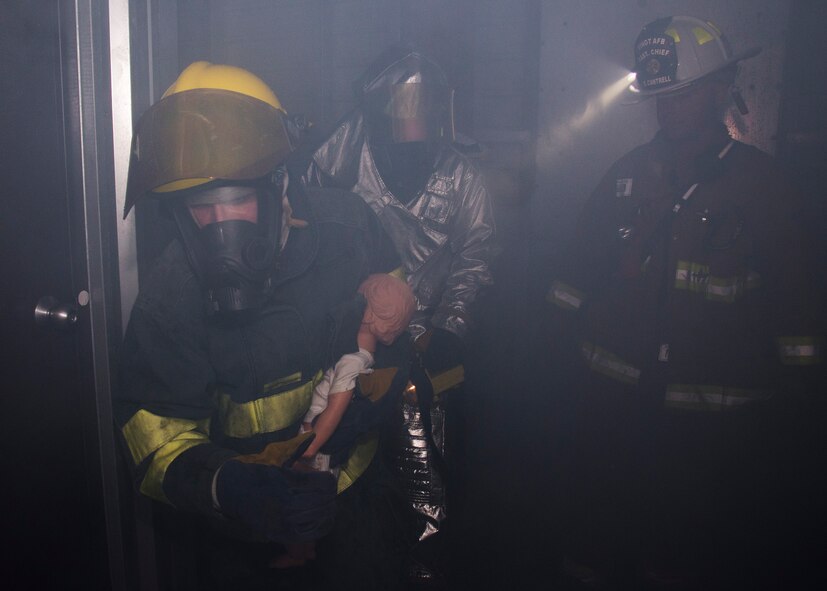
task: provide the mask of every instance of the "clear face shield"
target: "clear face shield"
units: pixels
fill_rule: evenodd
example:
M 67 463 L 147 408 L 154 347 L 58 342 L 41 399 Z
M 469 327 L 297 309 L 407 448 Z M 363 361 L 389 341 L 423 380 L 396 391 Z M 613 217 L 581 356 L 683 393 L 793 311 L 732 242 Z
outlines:
M 372 142 L 376 144 L 385 144 L 415 142 L 433 142 L 441 140 L 454 141 L 453 91 L 447 87 L 419 82 L 409 82 L 387 86 L 370 91 L 365 97 L 365 105 L 369 123 Z

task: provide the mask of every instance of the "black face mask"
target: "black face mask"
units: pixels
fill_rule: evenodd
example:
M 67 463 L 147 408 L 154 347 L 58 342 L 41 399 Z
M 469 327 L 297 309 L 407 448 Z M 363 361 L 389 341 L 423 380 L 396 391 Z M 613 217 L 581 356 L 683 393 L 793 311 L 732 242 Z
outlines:
M 403 142 L 377 145 L 373 147 L 376 164 L 381 176 L 393 194 L 402 202 L 408 204 L 424 189 L 427 182 L 434 170 L 435 154 L 435 146 L 428 142 Z
M 217 222 L 198 228 L 187 206 L 182 203 L 175 207 L 174 216 L 183 240 L 189 261 L 204 289 L 208 313 L 213 314 L 237 313 L 261 307 L 270 294 L 273 276 L 278 267 L 279 240 L 281 224 L 281 189 L 269 184 L 258 188 L 258 223 L 242 220 L 230 220 Z

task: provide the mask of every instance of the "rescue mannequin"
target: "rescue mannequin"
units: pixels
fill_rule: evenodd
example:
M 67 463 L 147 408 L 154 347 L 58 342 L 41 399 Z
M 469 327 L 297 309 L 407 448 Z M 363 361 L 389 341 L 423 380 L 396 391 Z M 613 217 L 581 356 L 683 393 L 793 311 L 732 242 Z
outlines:
M 388 274 L 372 274 L 360 286 L 358 291 L 365 298 L 367 305 L 357 336 L 358 352 L 343 355 L 334 367 L 328 369 L 314 391 L 310 409 L 304 418 L 302 432 L 315 432 L 315 437 L 301 457 L 305 464 L 318 471 L 331 471 L 338 475 L 338 467 L 330 465 L 330 455 L 320 452 L 338 426 L 353 397 L 356 380 L 360 374 L 370 373 L 378 343 L 389 347 L 406 330 L 415 309 L 415 300 L 409 287 L 404 281 Z M 312 543 L 287 546 L 288 553 L 276 558 L 272 564 L 277 568 L 300 566 L 316 556 Z

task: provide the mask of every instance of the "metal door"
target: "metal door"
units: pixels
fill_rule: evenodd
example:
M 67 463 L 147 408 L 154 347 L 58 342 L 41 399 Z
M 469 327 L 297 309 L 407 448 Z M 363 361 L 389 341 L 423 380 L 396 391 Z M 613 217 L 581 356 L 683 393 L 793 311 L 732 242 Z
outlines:
M 105 176 L 98 173 L 100 138 L 95 136 L 95 122 L 86 120 L 95 109 L 108 109 L 104 101 L 91 110 L 87 102 L 96 98 L 96 85 L 83 81 L 86 72 L 105 71 L 91 58 L 94 48 L 91 32 L 102 20 L 99 8 L 106 3 L 77 3 L 58 0 L 4 0 L 0 5 L 0 266 L 0 324 L 3 362 L 0 383 L 0 470 L 4 579 L 19 588 L 43 589 L 58 588 L 113 589 L 112 566 L 120 562 L 117 487 L 114 479 L 112 423 L 101 394 L 108 396 L 108 352 L 94 349 L 106 344 L 106 295 L 101 278 L 106 276 L 105 261 L 89 249 L 107 251 L 100 227 L 89 226 Z M 38 302 L 40 324 L 35 319 Z

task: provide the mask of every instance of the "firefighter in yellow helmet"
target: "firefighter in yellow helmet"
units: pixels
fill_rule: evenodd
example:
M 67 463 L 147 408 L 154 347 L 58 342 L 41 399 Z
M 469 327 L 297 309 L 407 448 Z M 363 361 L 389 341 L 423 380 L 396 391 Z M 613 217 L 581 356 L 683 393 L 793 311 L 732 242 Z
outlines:
M 333 529 L 337 489 L 346 498 L 372 466 L 371 449 L 356 455 L 353 438 L 322 450 L 343 459 L 338 484 L 331 473 L 296 470 L 292 464 L 310 443 L 312 434 L 299 435 L 299 428 L 323 369 L 343 354 L 357 351 L 356 334 L 363 315 L 364 299 L 355 290 L 370 273 L 391 271 L 397 265 L 372 213 L 355 194 L 334 190 L 306 190 L 290 180 L 283 163 L 293 149 L 286 114 L 274 92 L 258 77 L 239 67 L 197 62 L 186 68 L 164 95 L 139 120 L 134 135 L 124 216 L 143 199 L 156 198 L 174 220 L 179 234 L 141 280 L 141 289 L 132 311 L 122 350 L 121 384 L 114 402 L 118 422 L 140 492 L 184 512 L 200 513 L 208 532 L 198 538 L 198 588 L 230 588 L 244 581 L 268 581 L 275 575 L 266 563 L 280 551 L 277 544 L 317 540 Z M 371 390 L 372 400 L 399 397 L 406 382 L 407 342 L 377 350 L 375 369 L 393 368 L 389 378 Z M 360 433 L 381 422 L 380 405 L 354 403 L 355 423 Z
M 731 138 L 721 120 L 741 60 L 757 54 L 757 48 L 735 55 L 715 24 L 686 15 L 655 20 L 644 27 L 634 46 L 636 80 L 632 89 L 638 100 L 654 98 L 660 129 L 652 141 L 629 152 L 612 165 L 584 206 L 568 254 L 546 292 L 548 349 L 552 350 L 559 380 L 574 366 L 568 391 L 574 410 L 569 464 L 565 573 L 582 586 L 610 584 L 623 588 L 754 588 L 769 573 L 782 571 L 779 550 L 785 524 L 778 490 L 784 483 L 785 420 L 796 416 L 820 358 L 819 302 L 808 279 L 813 270 L 800 215 L 800 196 L 770 156 Z

